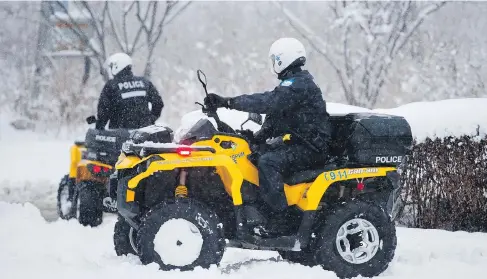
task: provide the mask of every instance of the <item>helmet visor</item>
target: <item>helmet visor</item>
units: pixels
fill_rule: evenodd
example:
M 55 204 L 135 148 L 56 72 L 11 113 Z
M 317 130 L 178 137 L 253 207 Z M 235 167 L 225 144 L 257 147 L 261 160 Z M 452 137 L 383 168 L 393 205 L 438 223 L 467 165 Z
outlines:
M 274 74 L 278 74 L 277 73 L 275 69 L 275 66 L 276 58 L 275 54 L 271 54 L 269 57 L 270 61 L 269 60 L 269 65 L 272 73 Z

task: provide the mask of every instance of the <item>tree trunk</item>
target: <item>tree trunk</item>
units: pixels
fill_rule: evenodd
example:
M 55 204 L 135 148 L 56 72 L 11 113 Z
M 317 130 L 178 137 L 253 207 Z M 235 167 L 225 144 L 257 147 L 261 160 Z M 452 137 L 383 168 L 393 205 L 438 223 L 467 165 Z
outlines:
M 31 100 L 37 100 L 39 96 L 40 92 L 40 83 L 44 70 L 47 66 L 48 62 L 46 58 L 43 53 L 45 49 L 46 44 L 46 40 L 48 33 L 48 27 L 46 23 L 41 21 L 39 25 L 38 35 L 36 48 L 35 59 L 35 68 L 33 84 L 31 90 Z M 49 7 L 49 3 L 45 1 L 42 1 L 40 10 L 41 14 L 48 15 L 50 12 Z

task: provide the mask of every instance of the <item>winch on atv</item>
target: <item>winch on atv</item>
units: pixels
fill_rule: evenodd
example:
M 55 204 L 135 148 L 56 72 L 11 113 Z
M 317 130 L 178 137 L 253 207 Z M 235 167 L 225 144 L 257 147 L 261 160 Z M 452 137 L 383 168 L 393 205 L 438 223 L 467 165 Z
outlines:
M 216 109 L 202 105 L 202 111 L 217 123 L 216 128 L 208 118 L 200 119 L 176 144 L 136 143 L 127 142 L 116 165 L 118 174 L 117 207 L 120 215 L 114 231 L 115 249 L 118 255 L 132 253 L 138 255 L 144 264 L 155 262 L 163 269 L 190 270 L 197 266 L 206 267 L 219 263 L 227 246 L 249 249 L 277 251 L 286 260 L 308 265 L 319 265 L 341 277 L 374 276 L 383 272 L 393 258 L 396 245 L 394 218 L 400 191 L 398 168 L 404 163 L 412 145 L 411 129 L 405 119 L 398 116 L 356 113 L 330 116 L 334 128 L 331 156 L 327 163 L 312 169 L 290 174 L 285 180 L 284 189 L 289 208 L 281 214 L 269 214 L 265 204 L 259 197 L 259 175 L 255 163 L 261 149 L 240 131 L 236 131 L 220 119 Z M 258 225 L 277 228 L 272 235 L 261 235 L 254 229 Z M 249 114 L 249 120 L 262 124 L 261 115 Z M 198 69 L 198 76 L 206 92 L 206 77 Z M 295 135 L 286 135 L 270 144 L 277 144 Z

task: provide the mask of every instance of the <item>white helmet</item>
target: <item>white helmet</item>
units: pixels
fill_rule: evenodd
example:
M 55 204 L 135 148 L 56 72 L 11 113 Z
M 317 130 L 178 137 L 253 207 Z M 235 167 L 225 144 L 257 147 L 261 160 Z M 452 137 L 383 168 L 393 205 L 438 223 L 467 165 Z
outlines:
M 294 38 L 280 38 L 273 43 L 270 48 L 269 53 L 269 57 L 271 61 L 271 68 L 272 72 L 276 74 L 280 74 L 285 69 L 296 61 L 296 66 L 303 66 L 306 61 L 306 52 L 303 44 L 298 40 Z
M 125 68 L 132 65 L 132 60 L 130 56 L 124 53 L 116 53 L 112 55 L 106 60 L 106 61 L 104 65 L 110 77 L 112 77 L 116 75 Z

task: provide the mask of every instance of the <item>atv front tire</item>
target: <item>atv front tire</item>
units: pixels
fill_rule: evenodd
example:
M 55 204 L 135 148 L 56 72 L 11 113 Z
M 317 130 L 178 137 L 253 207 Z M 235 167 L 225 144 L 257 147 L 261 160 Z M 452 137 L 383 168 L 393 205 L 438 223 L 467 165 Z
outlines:
M 339 205 L 333 209 L 333 211 L 326 219 L 325 223 L 322 227 L 316 247 L 315 260 L 326 270 L 334 271 L 339 278 L 350 278 L 359 276 L 366 277 L 374 277 L 386 270 L 394 255 L 397 242 L 395 226 L 389 217 L 382 208 L 374 204 L 356 200 L 352 200 Z
M 74 217 L 73 201 L 74 189 L 75 185 L 73 179 L 70 179 L 68 175 L 65 175 L 61 180 L 59 186 L 57 196 L 57 213 L 61 219 L 68 220 Z
M 88 226 L 95 227 L 101 224 L 103 215 L 103 209 L 102 198 L 99 192 L 98 185 L 94 183 L 88 182 L 81 182 L 78 189 L 76 206 L 77 208 L 76 212 L 76 216 L 80 224 L 84 226 Z
M 135 244 L 136 231 L 132 229 L 130 225 L 125 221 L 123 217 L 119 216 L 118 215 L 118 219 L 114 227 L 114 234 L 113 236 L 114 246 L 117 256 L 127 255 L 130 254 L 137 255 L 137 253 L 134 249 L 132 245 L 136 245 Z
M 140 259 L 143 264 L 158 263 L 162 270 L 178 269 L 184 271 L 193 269 L 198 266 L 204 268 L 208 268 L 214 264 L 218 265 L 222 258 L 225 248 L 225 242 L 222 225 L 217 215 L 211 211 L 205 206 L 195 200 L 189 199 L 170 203 L 165 201 L 149 211 L 141 220 L 141 226 L 137 233 L 136 244 Z

